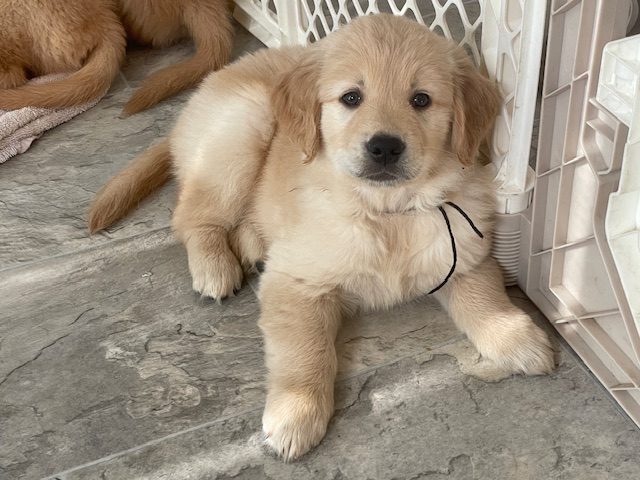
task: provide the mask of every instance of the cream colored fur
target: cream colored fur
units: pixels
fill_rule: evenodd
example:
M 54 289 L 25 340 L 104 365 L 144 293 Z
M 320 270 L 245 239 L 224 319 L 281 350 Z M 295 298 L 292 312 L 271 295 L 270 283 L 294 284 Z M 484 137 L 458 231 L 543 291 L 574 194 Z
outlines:
M 296 459 L 322 440 L 332 413 L 336 358 L 334 342 L 342 317 L 356 309 L 386 309 L 424 294 L 443 281 L 452 264 L 450 237 L 438 207 L 451 200 L 464 209 L 486 237 L 480 239 L 460 214 L 447 206 L 459 253 L 454 277 L 435 295 L 484 357 L 514 372 L 539 375 L 553 369 L 553 354 L 547 337 L 524 312 L 512 305 L 505 292 L 499 268 L 489 256 L 494 207 L 494 188 L 485 170 L 476 164 L 479 144 L 491 127 L 500 103 L 496 87 L 475 69 L 462 50 L 410 20 L 384 15 L 359 19 L 312 47 L 261 51 L 209 77 L 184 110 L 169 141 L 180 192 L 174 219 L 175 231 L 187 248 L 194 289 L 219 300 L 240 286 L 243 275 L 258 259 L 267 261 L 261 281 L 261 328 L 264 333 L 269 390 L 262 423 L 268 444 L 286 460 Z M 379 131 L 400 136 L 407 146 L 403 161 L 410 178 L 382 185 L 362 178 L 367 159 L 363 144 Z M 357 108 L 348 108 L 338 99 L 354 87 L 361 90 L 363 101 Z M 428 91 L 433 103 L 424 110 L 415 110 L 409 102 L 416 91 Z

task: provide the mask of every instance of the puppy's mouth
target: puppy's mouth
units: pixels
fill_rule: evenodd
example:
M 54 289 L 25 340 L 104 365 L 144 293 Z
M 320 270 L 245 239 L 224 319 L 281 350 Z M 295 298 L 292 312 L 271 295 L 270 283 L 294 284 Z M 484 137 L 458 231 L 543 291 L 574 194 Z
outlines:
M 410 179 L 410 176 L 405 172 L 397 169 L 382 168 L 378 169 L 366 169 L 357 176 L 373 185 L 387 186 L 399 183 Z

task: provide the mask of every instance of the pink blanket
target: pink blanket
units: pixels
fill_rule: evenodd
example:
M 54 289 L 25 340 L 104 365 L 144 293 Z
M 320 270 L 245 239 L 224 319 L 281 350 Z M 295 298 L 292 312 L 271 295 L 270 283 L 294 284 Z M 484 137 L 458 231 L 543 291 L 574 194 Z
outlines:
M 34 107 L 27 107 L 17 110 L 8 111 L 0 110 L 0 164 L 12 157 L 26 151 L 34 140 L 38 138 L 46 131 L 68 120 L 94 106 L 101 99 L 99 98 L 79 106 L 60 109 L 50 109 Z M 45 83 L 63 78 L 69 74 L 53 74 L 31 80 L 32 83 Z

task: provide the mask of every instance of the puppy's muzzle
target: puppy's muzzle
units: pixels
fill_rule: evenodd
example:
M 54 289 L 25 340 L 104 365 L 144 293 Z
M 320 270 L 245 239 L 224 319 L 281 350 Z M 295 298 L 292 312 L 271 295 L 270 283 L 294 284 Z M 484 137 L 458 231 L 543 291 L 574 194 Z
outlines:
M 367 156 L 367 163 L 361 176 L 369 180 L 380 182 L 387 182 L 400 180 L 406 178 L 405 172 L 401 162 L 406 146 L 405 142 L 399 137 L 393 135 L 382 133 L 377 133 L 364 144 Z

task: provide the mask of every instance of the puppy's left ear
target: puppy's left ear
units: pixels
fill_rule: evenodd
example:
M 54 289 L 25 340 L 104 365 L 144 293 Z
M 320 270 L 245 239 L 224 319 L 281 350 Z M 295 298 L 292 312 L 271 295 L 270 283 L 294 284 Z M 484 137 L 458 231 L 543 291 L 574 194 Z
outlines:
M 277 84 L 272 95 L 272 105 L 278 128 L 281 133 L 287 136 L 300 147 L 305 156 L 305 162 L 312 161 L 321 146 L 320 127 L 321 106 L 318 97 L 319 64 L 315 56 L 310 56 L 290 71 L 284 74 Z
M 457 48 L 455 53 L 457 69 L 454 79 L 455 85 L 451 139 L 452 148 L 463 165 L 472 165 L 476 159 L 481 142 L 487 135 L 493 126 L 501 105 L 501 96 L 496 83 L 482 75 L 479 70 L 475 67 L 466 53 L 463 49 Z

